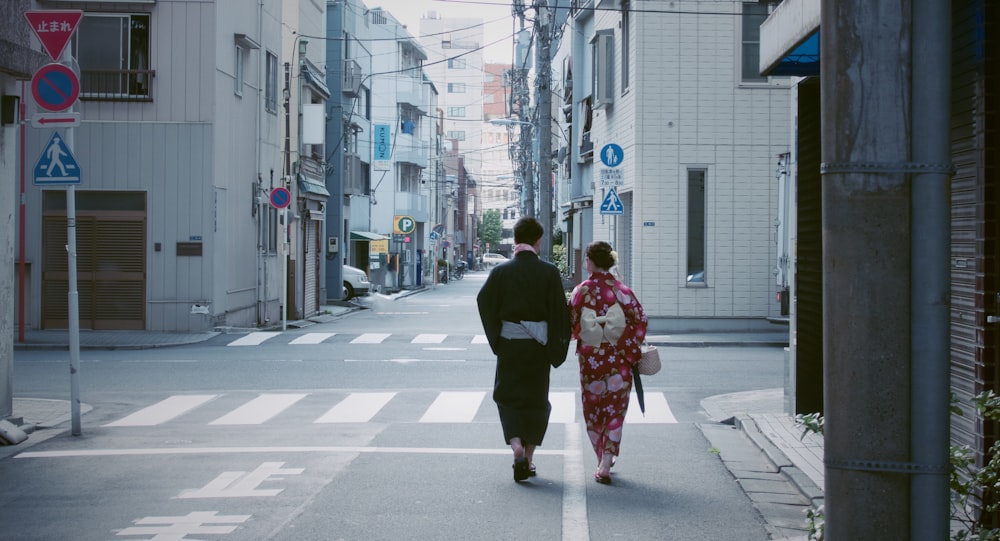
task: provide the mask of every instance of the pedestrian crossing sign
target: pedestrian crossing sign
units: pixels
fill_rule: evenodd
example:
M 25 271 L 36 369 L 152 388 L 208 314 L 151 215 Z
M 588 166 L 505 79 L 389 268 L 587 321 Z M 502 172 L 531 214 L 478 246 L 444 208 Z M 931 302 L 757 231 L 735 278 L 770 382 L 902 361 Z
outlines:
M 600 207 L 600 214 L 615 214 L 617 215 L 624 214 L 624 206 L 617 194 L 616 190 L 612 187 L 608 192 Z
M 58 131 L 56 131 L 45 146 L 33 169 L 33 184 L 38 185 L 80 184 L 81 180 L 81 170 L 75 158 Z

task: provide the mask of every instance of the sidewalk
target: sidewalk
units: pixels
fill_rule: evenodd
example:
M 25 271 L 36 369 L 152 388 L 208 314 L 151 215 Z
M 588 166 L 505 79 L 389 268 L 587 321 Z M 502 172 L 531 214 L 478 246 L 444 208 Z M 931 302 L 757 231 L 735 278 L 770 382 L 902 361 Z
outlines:
M 147 349 L 194 344 L 203 342 L 221 334 L 256 331 L 273 331 L 282 329 L 280 320 L 276 326 L 249 329 L 239 328 L 218 328 L 212 331 L 198 332 L 121 331 L 103 331 L 81 330 L 79 334 L 80 349 Z M 14 350 L 41 349 L 67 349 L 69 345 L 68 330 L 25 330 L 24 342 L 19 342 L 15 334 Z M 301 328 L 315 324 L 328 323 L 342 316 L 361 309 L 360 306 L 346 304 L 323 306 L 320 313 L 303 320 L 287 321 L 286 326 L 291 329 Z

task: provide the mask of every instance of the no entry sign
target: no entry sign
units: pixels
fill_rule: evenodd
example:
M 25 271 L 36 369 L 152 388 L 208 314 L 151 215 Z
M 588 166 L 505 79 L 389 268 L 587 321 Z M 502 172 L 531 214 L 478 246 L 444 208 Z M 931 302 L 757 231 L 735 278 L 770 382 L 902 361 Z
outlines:
M 44 66 L 37 71 L 32 78 L 31 85 L 33 97 L 39 106 L 50 111 L 63 111 L 73 106 L 79 96 L 80 90 L 79 79 L 73 70 L 61 64 L 53 63 Z

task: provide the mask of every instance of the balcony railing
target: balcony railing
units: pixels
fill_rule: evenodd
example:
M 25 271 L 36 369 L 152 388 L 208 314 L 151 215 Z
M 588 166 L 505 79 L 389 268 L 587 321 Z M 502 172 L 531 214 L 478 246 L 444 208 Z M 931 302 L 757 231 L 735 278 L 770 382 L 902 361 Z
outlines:
M 342 93 L 351 96 L 358 96 L 362 81 L 362 77 L 361 66 L 355 60 L 349 59 L 344 59 L 344 66 L 342 88 Z
M 401 103 L 408 104 L 426 114 L 430 102 L 428 87 L 419 79 L 413 77 L 403 76 L 397 77 L 396 92 L 397 103 Z
M 152 101 L 152 80 L 155 75 L 155 70 L 82 70 L 81 91 L 81 98 L 85 100 L 106 101 Z

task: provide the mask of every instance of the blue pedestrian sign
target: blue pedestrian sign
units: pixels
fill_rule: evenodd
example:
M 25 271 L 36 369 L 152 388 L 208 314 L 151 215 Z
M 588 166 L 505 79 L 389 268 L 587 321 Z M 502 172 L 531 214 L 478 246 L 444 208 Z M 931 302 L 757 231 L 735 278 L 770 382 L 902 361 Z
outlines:
M 619 215 L 624 214 L 624 206 L 614 188 L 611 188 L 601 204 L 600 209 L 600 214 L 614 214 Z
M 38 185 L 80 184 L 81 180 L 81 171 L 79 165 L 58 131 L 56 131 L 45 146 L 33 169 L 33 184 Z
M 602 147 L 600 155 L 601 162 L 607 167 L 616 167 L 622 163 L 624 158 L 624 151 L 619 145 L 611 143 L 612 144 L 607 144 Z

